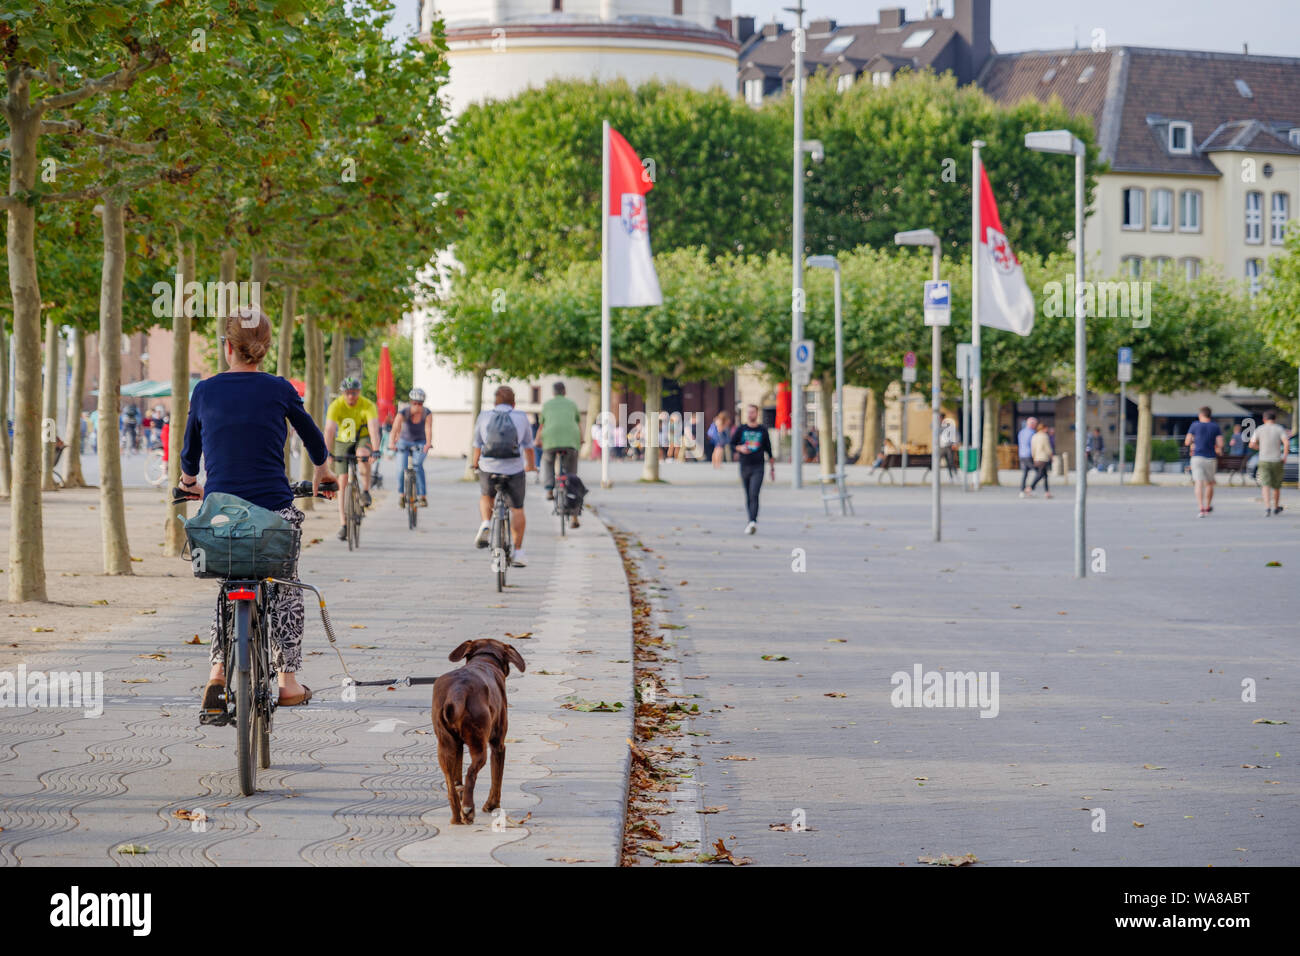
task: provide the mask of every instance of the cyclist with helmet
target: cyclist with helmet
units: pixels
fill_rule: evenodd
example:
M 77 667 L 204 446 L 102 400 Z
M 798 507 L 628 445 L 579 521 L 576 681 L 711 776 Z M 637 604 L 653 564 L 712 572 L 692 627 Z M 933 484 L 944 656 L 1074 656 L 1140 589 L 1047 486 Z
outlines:
M 408 462 L 413 456 L 415 460 L 416 486 L 419 507 L 427 507 L 426 484 L 424 461 L 431 447 L 432 431 L 432 416 L 424 405 L 426 395 L 423 389 L 413 388 L 409 394 L 410 404 L 398 411 L 389 436 L 389 451 L 396 450 L 399 455 L 398 475 L 399 483 L 398 507 L 405 507 L 405 476 Z
M 346 489 L 349 478 L 346 462 L 347 455 L 356 455 L 362 484 L 362 500 L 365 507 L 370 507 L 372 434 L 377 442 L 380 432 L 377 407 L 373 402 L 361 395 L 361 384 L 358 378 L 349 375 L 340 385 L 340 395 L 329 404 L 326 417 L 325 441 L 335 461 L 342 465 L 338 475 L 338 494 L 340 526 L 338 540 L 347 540 L 345 509 Z

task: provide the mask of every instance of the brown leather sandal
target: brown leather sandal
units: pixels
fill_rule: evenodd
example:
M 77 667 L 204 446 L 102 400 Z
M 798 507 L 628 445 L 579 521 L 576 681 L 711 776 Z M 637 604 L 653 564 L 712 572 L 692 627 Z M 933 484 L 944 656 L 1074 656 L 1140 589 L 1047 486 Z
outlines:
M 282 694 L 280 695 L 277 706 L 281 707 L 303 705 L 309 702 L 312 698 L 312 692 L 310 688 L 304 684 L 302 694 L 286 697 Z
M 208 680 L 205 687 L 201 707 L 201 712 L 212 713 L 222 713 L 226 710 L 225 697 L 226 681 L 219 679 Z

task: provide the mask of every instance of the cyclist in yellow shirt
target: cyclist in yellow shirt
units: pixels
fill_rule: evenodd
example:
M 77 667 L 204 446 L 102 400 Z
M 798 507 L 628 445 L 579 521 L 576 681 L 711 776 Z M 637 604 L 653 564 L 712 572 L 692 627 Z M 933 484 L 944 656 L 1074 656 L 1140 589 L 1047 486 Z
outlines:
M 338 472 L 340 529 L 338 535 L 339 540 L 347 540 L 344 505 L 346 488 L 349 478 L 346 462 L 346 456 L 356 454 L 362 485 L 362 499 L 364 506 L 370 507 L 371 460 L 372 436 L 376 442 L 380 433 L 377 406 L 370 400 L 361 396 L 361 383 L 356 377 L 347 377 L 340 385 L 341 394 L 331 402 L 326 415 L 325 442 L 335 460 L 343 465 Z

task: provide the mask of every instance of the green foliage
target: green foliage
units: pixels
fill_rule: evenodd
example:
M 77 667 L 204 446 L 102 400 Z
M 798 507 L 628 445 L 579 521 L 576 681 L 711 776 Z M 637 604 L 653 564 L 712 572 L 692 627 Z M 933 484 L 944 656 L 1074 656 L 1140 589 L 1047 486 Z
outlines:
M 1269 259 L 1269 279 L 1263 291 L 1260 303 L 1260 326 L 1269 345 L 1278 357 L 1293 366 L 1300 365 L 1300 229 L 1293 223 L 1287 235 L 1284 254 Z M 1295 389 L 1287 389 L 1290 394 Z

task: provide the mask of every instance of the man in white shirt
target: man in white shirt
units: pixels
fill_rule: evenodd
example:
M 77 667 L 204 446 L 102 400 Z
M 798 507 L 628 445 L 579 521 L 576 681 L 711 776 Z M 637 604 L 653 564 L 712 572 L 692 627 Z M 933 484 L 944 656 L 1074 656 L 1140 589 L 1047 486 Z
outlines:
M 1264 424 L 1257 428 L 1250 442 L 1250 447 L 1259 451 L 1257 475 L 1263 489 L 1266 508 L 1266 516 L 1281 512 L 1280 497 L 1284 463 L 1288 453 L 1288 443 L 1286 431 L 1276 423 L 1276 412 L 1271 410 L 1263 414 Z
M 493 504 L 497 482 L 503 482 L 511 510 L 510 519 L 513 541 L 512 566 L 523 567 L 526 563 L 523 547 L 525 520 L 523 508 L 526 486 L 525 473 L 536 471 L 535 452 L 531 426 L 525 414 L 515 409 L 515 395 L 509 386 L 502 385 L 496 389 L 493 408 L 481 412 L 475 424 L 471 465 L 478 473 L 480 485 L 480 525 L 474 542 L 478 548 L 488 548 Z

